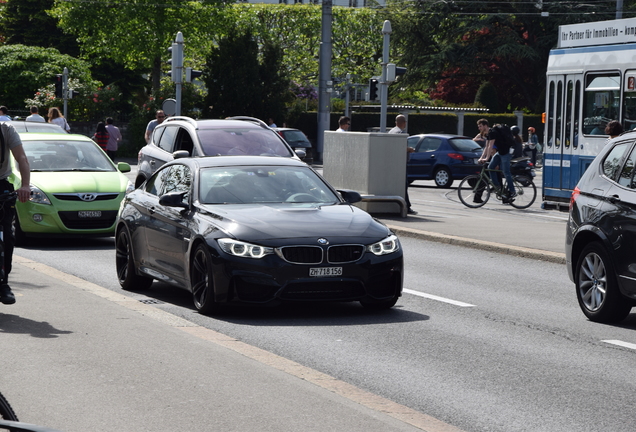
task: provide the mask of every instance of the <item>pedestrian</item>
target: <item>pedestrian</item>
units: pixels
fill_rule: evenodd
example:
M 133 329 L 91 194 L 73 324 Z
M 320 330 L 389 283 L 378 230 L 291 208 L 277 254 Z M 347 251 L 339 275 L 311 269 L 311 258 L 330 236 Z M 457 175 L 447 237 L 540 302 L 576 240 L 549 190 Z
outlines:
M 487 136 L 489 132 L 489 123 L 487 119 L 482 118 L 477 121 L 477 125 L 479 133 L 472 139 L 479 144 L 482 149 L 486 146 Z
M 145 140 L 147 144 L 148 142 L 149 144 L 152 133 L 156 126 L 160 124 L 165 120 L 166 116 L 163 110 L 157 110 L 156 113 L 156 119 L 150 121 L 147 126 L 145 133 Z
M 31 116 L 26 117 L 25 121 L 30 122 L 46 122 L 46 121 L 41 115 L 40 116 L 38 111 L 39 111 L 37 106 L 34 106 L 30 107 Z
M 17 191 L 19 201 L 23 203 L 30 198 L 30 166 L 19 135 L 11 123 L 5 122 L 0 125 L 0 179 L 0 191 L 13 191 L 14 187 L 7 179 L 12 173 L 11 154 L 17 163 L 20 176 L 20 186 Z M 15 216 L 15 206 L 4 203 L 0 209 L 0 223 L 3 235 L 4 251 L 4 270 L 0 275 L 0 302 L 4 304 L 14 304 L 16 299 L 8 283 L 8 277 L 12 267 L 12 259 L 15 243 L 15 239 L 13 227 L 13 221 Z
M 335 131 L 338 132 L 346 132 L 349 130 L 350 124 L 351 121 L 349 117 L 345 116 L 341 116 L 339 119 L 338 124 L 339 122 L 339 128 Z
M 64 116 L 60 112 L 59 108 L 55 107 L 50 107 L 48 113 L 48 122 L 55 124 L 61 127 L 65 131 L 70 133 L 70 127 Z
M 106 146 L 106 153 L 114 163 L 116 157 L 119 144 L 122 140 L 122 136 L 120 131 L 118 127 L 114 126 L 112 117 L 108 117 L 106 120 L 106 124 L 105 128 L 109 135 L 108 142 Z
M 400 114 L 396 116 L 395 123 L 395 127 L 391 129 L 388 133 L 393 134 L 407 134 L 406 129 L 407 124 L 406 117 Z M 408 174 L 407 172 L 406 180 L 405 195 L 405 199 L 407 206 L 407 214 L 412 215 L 418 215 L 417 211 L 413 210 L 411 207 L 411 203 L 409 198 L 408 189 L 409 187 Z M 407 165 L 410 154 L 415 150 L 412 148 L 407 146 L 406 150 L 407 152 Z M 407 168 L 408 171 L 408 165 Z
M 277 126 L 274 121 L 273 118 L 270 117 L 268 120 L 268 127 L 272 128 L 276 128 Z
M 530 154 L 531 163 L 536 167 L 536 162 L 538 150 L 538 137 L 536 134 L 534 127 L 528 127 L 528 137 L 524 151 L 525 154 Z M 575 139 L 578 137 L 575 135 Z
M 8 108 L 5 106 L 0 106 L 0 121 L 11 121 L 12 119 L 8 114 Z
M 96 131 L 92 137 L 93 141 L 94 141 L 106 152 L 109 139 L 109 134 L 107 131 L 103 122 L 99 122 L 97 125 Z

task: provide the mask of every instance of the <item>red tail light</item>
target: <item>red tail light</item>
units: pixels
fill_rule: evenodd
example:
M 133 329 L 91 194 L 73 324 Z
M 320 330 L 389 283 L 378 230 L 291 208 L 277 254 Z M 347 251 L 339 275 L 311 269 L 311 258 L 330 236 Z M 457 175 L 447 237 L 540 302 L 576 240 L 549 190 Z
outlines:
M 448 155 L 450 158 L 462 161 L 465 160 L 464 156 L 460 155 L 462 154 L 453 153 L 449 153 Z
M 580 189 L 577 187 L 576 186 L 572 193 L 570 200 L 569 209 L 571 211 L 577 198 L 580 196 Z

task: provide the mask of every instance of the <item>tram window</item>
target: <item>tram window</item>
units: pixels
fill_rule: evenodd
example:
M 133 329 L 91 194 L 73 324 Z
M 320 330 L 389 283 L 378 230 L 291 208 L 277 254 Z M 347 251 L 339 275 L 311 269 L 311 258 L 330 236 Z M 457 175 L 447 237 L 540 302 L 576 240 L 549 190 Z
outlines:
M 623 96 L 623 122 L 622 124 L 625 131 L 636 129 L 636 85 L 634 85 L 635 76 L 634 74 L 634 70 L 624 72 L 627 81 Z
M 603 163 L 603 169 L 604 175 L 611 179 L 615 179 L 617 173 L 621 165 L 621 161 L 625 152 L 629 149 L 629 143 L 622 143 L 615 146 L 610 152 L 605 159 Z
M 609 74 L 588 74 L 586 77 L 586 84 L 584 97 L 583 118 L 583 133 L 587 135 L 605 135 L 604 130 L 609 121 L 618 119 L 618 111 L 620 100 L 620 77 L 618 73 L 613 73 Z
M 555 147 L 559 147 L 561 143 L 562 119 L 563 91 L 563 84 L 560 80 L 557 85 L 557 94 L 556 115 L 555 138 Z
M 575 97 L 574 120 L 574 130 L 573 145 L 575 149 L 578 145 L 579 123 L 580 108 L 581 98 L 581 84 L 580 79 L 576 81 Z
M 573 91 L 573 83 L 570 79 L 567 84 L 566 91 L 566 103 L 565 110 L 566 108 L 565 125 L 565 133 L 564 137 L 565 141 L 565 147 L 568 148 L 570 147 L 571 141 L 570 142 L 572 127 L 572 113 Z
M 548 117 L 547 126 L 548 130 L 547 135 L 547 144 L 550 148 L 553 143 L 553 139 L 554 135 L 553 131 L 554 111 L 555 84 L 553 80 L 550 84 L 549 89 L 548 112 Z

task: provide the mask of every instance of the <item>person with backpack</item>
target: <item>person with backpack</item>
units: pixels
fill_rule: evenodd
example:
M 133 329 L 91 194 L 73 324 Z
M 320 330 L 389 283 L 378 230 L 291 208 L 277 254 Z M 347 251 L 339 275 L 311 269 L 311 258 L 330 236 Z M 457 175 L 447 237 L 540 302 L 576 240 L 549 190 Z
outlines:
M 507 125 L 495 124 L 490 130 L 487 139 L 486 145 L 478 163 L 486 163 L 490 155 L 494 153 L 488 167 L 490 170 L 501 169 L 508 184 L 508 193 L 502 190 L 503 203 L 510 203 L 516 195 L 516 193 L 510 168 L 510 162 L 512 157 L 510 150 L 515 144 L 511 130 Z M 496 187 L 501 188 L 501 183 L 496 171 L 489 172 L 493 183 Z

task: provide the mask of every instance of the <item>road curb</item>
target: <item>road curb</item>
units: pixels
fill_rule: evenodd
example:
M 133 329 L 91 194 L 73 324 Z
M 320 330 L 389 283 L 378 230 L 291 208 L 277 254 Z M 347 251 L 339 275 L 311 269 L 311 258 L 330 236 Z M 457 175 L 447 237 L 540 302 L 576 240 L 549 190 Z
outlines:
M 392 231 L 399 236 L 408 237 L 431 241 L 483 250 L 515 256 L 550 262 L 560 264 L 566 264 L 565 253 L 561 253 L 508 245 L 492 242 L 465 238 L 414 229 L 394 225 L 386 224 Z

